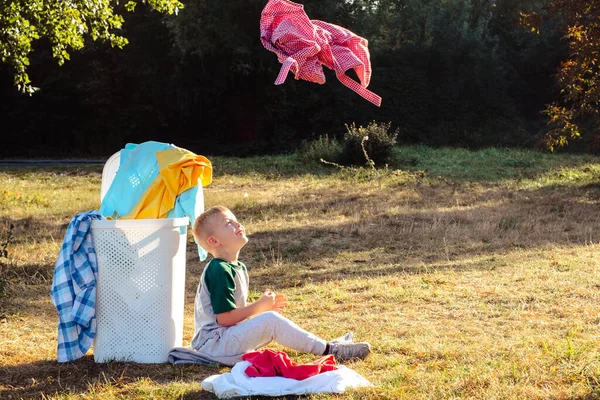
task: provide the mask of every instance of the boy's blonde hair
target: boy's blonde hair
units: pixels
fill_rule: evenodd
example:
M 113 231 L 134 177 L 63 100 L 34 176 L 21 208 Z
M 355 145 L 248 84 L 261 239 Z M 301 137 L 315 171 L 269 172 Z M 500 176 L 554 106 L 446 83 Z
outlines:
M 194 222 L 192 229 L 192 233 L 198 244 L 204 249 L 210 253 L 210 247 L 207 243 L 208 238 L 212 233 L 213 230 L 211 221 L 215 215 L 224 214 L 230 210 L 223 206 L 218 205 L 210 208 L 198 216 Z

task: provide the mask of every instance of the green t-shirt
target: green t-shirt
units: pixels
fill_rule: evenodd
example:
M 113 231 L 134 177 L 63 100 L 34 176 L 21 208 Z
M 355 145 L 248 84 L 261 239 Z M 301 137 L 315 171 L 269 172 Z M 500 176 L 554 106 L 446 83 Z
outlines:
M 246 267 L 242 262 L 232 263 L 227 262 L 221 259 L 213 259 L 208 265 L 204 273 L 204 281 L 206 288 L 210 294 L 210 300 L 214 314 L 218 314 L 230 311 L 237 308 L 236 301 L 236 288 L 239 289 L 240 283 L 239 274 L 247 273 Z
M 221 327 L 216 321 L 216 315 L 236 309 L 247 305 L 249 280 L 246 266 L 242 262 L 230 263 L 224 260 L 217 258 L 213 258 L 206 266 L 201 277 L 196 296 L 195 303 L 194 317 L 195 321 L 195 335 L 191 345 L 201 336 L 201 331 L 210 331 Z

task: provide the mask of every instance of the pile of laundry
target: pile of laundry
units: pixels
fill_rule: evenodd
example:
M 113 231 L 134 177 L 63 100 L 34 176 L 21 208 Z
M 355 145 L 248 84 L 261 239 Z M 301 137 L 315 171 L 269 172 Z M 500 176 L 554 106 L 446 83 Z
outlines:
M 228 373 L 209 376 L 200 383 L 203 389 L 214 393 L 220 398 L 226 398 L 242 396 L 269 396 L 302 395 L 321 393 L 344 393 L 346 389 L 373 386 L 368 380 L 353 370 L 343 365 L 337 365 L 332 355 L 324 356 L 312 362 L 304 364 L 298 364 L 290 359 L 285 352 L 279 352 L 268 349 L 243 354 L 241 362 L 236 363 Z
M 99 219 L 153 219 L 187 217 L 192 224 L 195 217 L 204 211 L 204 205 L 202 187 L 212 183 L 212 163 L 206 158 L 171 144 L 150 141 L 139 144 L 127 144 L 118 154 L 118 169 L 106 191 L 104 187 L 100 209 L 82 212 L 74 216 L 68 226 L 55 267 L 50 296 L 59 316 L 57 353 L 59 362 L 73 361 L 85 355 L 92 345 L 96 330 L 95 302 L 96 298 L 96 283 L 98 275 L 97 260 L 91 234 L 91 221 Z M 201 261 L 206 258 L 207 252 L 198 245 L 198 251 Z

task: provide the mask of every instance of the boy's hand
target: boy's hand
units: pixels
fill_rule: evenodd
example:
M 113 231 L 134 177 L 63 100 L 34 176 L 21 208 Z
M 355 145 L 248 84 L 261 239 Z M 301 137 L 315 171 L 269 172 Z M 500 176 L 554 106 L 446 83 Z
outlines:
M 283 295 L 281 294 L 275 294 L 275 302 L 273 306 L 273 311 L 275 311 L 279 313 L 283 313 L 281 308 L 287 306 L 287 301 Z
M 285 298 L 282 294 L 277 294 L 273 292 L 269 289 L 266 289 L 262 297 L 257 301 L 262 302 L 265 308 L 265 311 L 273 311 L 281 313 L 282 309 L 280 308 L 287 306 L 287 302 Z

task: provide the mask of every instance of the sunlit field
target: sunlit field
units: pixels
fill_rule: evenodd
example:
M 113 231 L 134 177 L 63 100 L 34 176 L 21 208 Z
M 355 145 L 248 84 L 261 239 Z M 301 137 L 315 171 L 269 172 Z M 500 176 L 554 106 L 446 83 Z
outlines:
M 342 395 L 319 395 L 312 398 L 400 399 L 600 399 L 600 158 L 496 149 L 477 151 L 409 147 L 396 149 L 397 164 L 376 170 L 365 168 L 345 169 L 301 162 L 293 155 L 238 159 L 207 156 L 214 164 L 213 183 L 205 188 L 205 207 L 220 204 L 230 207 L 247 229 L 250 241 L 240 254 L 249 269 L 252 296 L 256 299 L 265 287 L 286 294 L 289 304 L 284 315 L 327 340 L 353 330 L 356 340 L 371 342 L 373 353 L 365 360 L 345 363 L 372 382 L 374 387 L 351 390 Z M 209 375 L 226 372 L 230 368 L 186 365 L 119 363 L 94 363 L 93 347 L 83 359 L 60 365 L 56 360 L 57 314 L 49 295 L 55 263 L 69 221 L 78 212 L 98 209 L 102 165 L 79 167 L 0 168 L 0 251 L 0 305 L 0 398 L 97 399 L 134 398 L 178 399 L 215 398 L 199 385 Z M 203 266 L 188 231 L 184 344 L 188 346 L 193 334 L 193 298 Z M 313 361 L 314 357 L 272 345 L 299 362 Z

